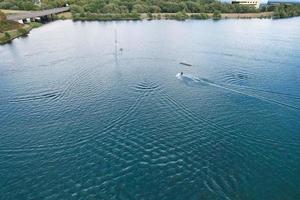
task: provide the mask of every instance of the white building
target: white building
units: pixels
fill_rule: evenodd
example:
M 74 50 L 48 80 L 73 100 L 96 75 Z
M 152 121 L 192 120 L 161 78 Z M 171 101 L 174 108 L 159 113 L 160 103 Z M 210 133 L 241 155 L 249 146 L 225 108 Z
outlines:
M 249 5 L 256 6 L 254 7 L 259 8 L 260 4 L 260 0 L 232 0 L 231 3 L 234 4 Z

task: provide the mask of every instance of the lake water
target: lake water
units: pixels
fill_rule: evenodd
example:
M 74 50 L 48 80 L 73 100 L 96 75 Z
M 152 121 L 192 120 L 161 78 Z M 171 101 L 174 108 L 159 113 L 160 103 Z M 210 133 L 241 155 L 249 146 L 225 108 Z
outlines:
M 300 198 L 300 17 L 281 20 L 260 20 L 184 21 L 90 22 L 57 21 L 32 31 L 28 37 L 17 39 L 10 44 L 0 47 L 0 199 L 167 199 L 249 199 L 292 200 Z M 193 66 L 180 65 L 185 61 Z

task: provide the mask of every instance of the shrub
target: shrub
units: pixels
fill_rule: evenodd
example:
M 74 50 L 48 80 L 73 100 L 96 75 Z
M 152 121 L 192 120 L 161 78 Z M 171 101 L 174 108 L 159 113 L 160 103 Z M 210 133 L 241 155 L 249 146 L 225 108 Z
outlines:
M 221 19 L 221 15 L 220 11 L 217 10 L 213 12 L 212 18 L 213 20 L 217 20 Z
M 169 19 L 181 20 L 185 20 L 189 18 L 189 17 L 186 13 L 182 12 L 178 12 L 174 15 L 166 15 L 166 18 Z
M 30 24 L 32 28 L 37 28 L 41 26 L 42 26 L 42 24 L 38 22 L 31 22 Z
M 11 35 L 7 32 L 4 33 L 4 34 L 7 39 L 10 39 L 11 37 Z
M 23 28 L 19 28 L 18 31 L 19 34 L 23 35 L 27 34 L 27 31 Z
M 83 13 L 84 11 L 85 10 L 81 7 L 76 5 L 72 5 L 71 4 L 70 9 L 73 14 L 78 13 Z
M 202 14 L 192 14 L 191 17 L 193 19 L 201 19 L 199 20 L 208 19 L 209 18 L 208 14 L 204 13 L 200 13 Z
M 274 18 L 284 18 L 288 17 L 299 16 L 300 14 L 300 6 L 298 5 L 280 5 L 275 7 L 274 8 Z
M 58 15 L 54 14 L 52 14 L 52 19 L 54 20 L 58 20 L 59 19 Z
M 147 13 L 148 20 L 149 18 L 150 20 L 154 18 L 153 17 L 152 13 Z

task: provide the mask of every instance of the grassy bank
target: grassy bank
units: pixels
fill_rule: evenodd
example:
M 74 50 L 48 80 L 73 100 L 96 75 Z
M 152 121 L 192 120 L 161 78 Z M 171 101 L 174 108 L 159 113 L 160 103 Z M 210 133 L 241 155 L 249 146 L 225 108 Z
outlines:
M 23 25 L 20 24 L 16 25 L 15 22 L 12 22 L 6 21 L 6 26 L 10 28 L 8 29 L 0 29 L 0 44 L 5 44 L 10 42 L 14 39 L 22 36 L 26 36 L 33 28 L 36 28 L 41 26 L 41 24 L 36 22 L 33 22 L 29 24 Z M 10 24 L 10 23 L 12 24 L 7 26 L 7 24 Z M 1 21 L 0 23 L 1 25 Z
M 73 19 L 72 14 L 71 12 L 66 12 L 57 14 L 56 13 L 57 19 L 63 20 L 68 19 Z
M 120 20 L 140 20 L 142 19 L 141 14 L 135 13 L 117 14 L 107 14 L 89 13 L 79 13 L 81 14 L 76 13 L 72 15 L 73 19 L 73 20 L 78 21 L 76 20 L 91 21 L 96 21 L 94 20 L 103 21 Z

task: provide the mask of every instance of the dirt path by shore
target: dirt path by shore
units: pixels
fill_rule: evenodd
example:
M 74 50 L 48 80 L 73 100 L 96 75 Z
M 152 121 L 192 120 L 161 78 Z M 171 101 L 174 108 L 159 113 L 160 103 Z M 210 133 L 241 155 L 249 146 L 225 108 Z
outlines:
M 275 14 L 272 12 L 260 12 L 258 13 L 225 13 L 221 14 L 222 18 L 226 19 L 227 18 L 233 19 L 244 18 L 270 18 Z M 210 15 L 212 15 L 211 13 Z
M 221 16 L 222 19 L 241 19 L 258 18 L 270 18 L 275 14 L 272 12 L 260 12 L 258 13 L 222 13 Z M 157 18 L 164 19 L 168 19 L 169 16 L 174 16 L 178 14 L 176 13 L 153 13 L 152 16 L 157 19 Z M 192 15 L 203 14 L 207 14 L 208 17 L 212 19 L 213 13 L 186 13 L 186 16 L 187 14 L 190 18 Z M 142 19 L 149 19 L 147 12 L 140 15 Z

